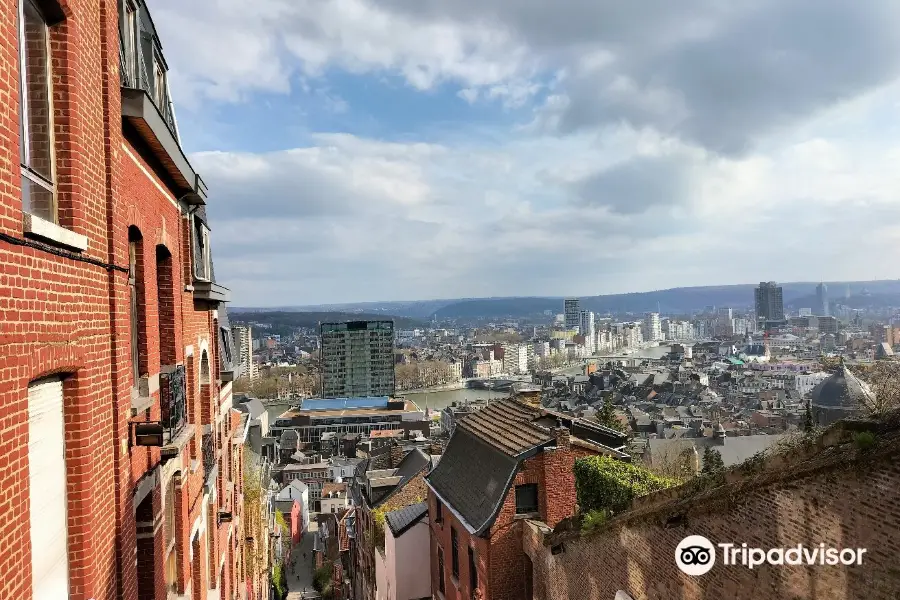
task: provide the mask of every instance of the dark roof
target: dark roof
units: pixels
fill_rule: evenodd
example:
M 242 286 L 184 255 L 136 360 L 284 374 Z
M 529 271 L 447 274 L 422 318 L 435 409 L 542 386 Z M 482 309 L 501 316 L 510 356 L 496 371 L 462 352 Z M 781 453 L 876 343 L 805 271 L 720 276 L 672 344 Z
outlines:
M 710 437 L 694 438 L 681 437 L 673 439 L 649 439 L 650 454 L 658 459 L 664 459 L 667 453 L 676 452 L 691 445 L 697 448 L 702 463 L 703 452 L 706 447 L 711 447 L 719 452 L 726 468 L 743 462 L 758 453 L 767 450 L 786 438 L 786 435 L 751 435 L 749 436 L 741 436 L 727 437 L 723 445 Z
M 428 506 L 427 502 L 420 502 L 392 512 L 386 513 L 385 518 L 387 524 L 394 536 L 397 537 L 403 534 L 407 530 L 422 519 L 428 512 Z
M 510 399 L 502 399 L 490 403 L 484 408 L 462 418 L 458 424 L 458 428 L 463 428 L 509 456 L 518 456 L 555 439 L 548 429 L 536 425 L 532 422 L 540 415 L 540 411 Z
M 489 529 L 501 507 L 520 461 L 465 429 L 457 427 L 439 463 L 426 477 L 427 482 L 443 503 L 448 506 L 472 533 L 480 535 Z
M 369 505 L 374 508 L 384 503 L 405 486 L 410 480 L 423 471 L 426 467 L 430 468 L 431 464 L 431 457 L 418 448 L 415 448 L 406 454 L 398 465 L 394 475 L 402 478 L 395 486 L 378 493 L 378 495 L 372 498 L 368 498 Z
M 836 373 L 816 386 L 811 393 L 811 405 L 821 408 L 827 408 L 857 410 L 862 406 L 870 406 L 874 403 L 875 397 L 869 386 L 853 375 L 843 363 Z

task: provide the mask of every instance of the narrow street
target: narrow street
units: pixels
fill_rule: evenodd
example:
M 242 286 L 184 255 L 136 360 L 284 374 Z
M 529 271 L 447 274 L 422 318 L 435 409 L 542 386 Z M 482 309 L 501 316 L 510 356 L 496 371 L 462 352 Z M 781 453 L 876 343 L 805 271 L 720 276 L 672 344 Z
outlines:
M 287 600 L 300 600 L 320 598 L 319 594 L 313 587 L 314 574 L 313 541 L 318 526 L 311 513 L 309 531 L 305 532 L 298 548 L 294 548 L 293 557 L 296 567 L 295 569 L 288 568 L 286 577 L 288 590 Z

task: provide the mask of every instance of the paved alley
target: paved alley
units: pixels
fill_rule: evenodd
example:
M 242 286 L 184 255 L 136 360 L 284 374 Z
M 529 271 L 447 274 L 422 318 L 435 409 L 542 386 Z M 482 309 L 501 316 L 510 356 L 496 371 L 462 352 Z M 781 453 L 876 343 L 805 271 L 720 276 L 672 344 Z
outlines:
M 294 550 L 293 557 L 296 567 L 295 569 L 288 568 L 287 572 L 288 600 L 296 600 L 320 598 L 313 586 L 314 573 L 313 542 L 314 536 L 318 525 L 311 514 L 309 531 L 304 534 L 299 547 Z

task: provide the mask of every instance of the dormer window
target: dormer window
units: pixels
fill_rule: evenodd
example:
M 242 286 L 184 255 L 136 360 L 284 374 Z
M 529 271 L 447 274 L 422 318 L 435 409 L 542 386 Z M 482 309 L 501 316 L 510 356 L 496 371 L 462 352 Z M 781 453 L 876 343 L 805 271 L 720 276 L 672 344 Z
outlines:
M 211 265 L 209 241 L 209 229 L 201 219 L 195 216 L 194 219 L 193 235 L 194 239 L 194 275 L 196 279 L 207 281 L 211 280 Z
M 139 38 L 138 14 L 136 4 L 130 0 L 126 0 L 124 4 L 124 12 L 122 15 L 121 33 L 122 39 L 122 67 L 128 85 L 132 87 L 138 87 L 137 76 L 138 72 L 137 61 Z

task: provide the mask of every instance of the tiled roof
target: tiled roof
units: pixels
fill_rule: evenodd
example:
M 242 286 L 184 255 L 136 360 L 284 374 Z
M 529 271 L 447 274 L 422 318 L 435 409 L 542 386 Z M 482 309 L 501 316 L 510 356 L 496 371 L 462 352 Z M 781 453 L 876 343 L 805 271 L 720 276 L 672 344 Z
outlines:
M 395 511 L 390 512 L 385 515 L 385 519 L 388 526 L 395 537 L 402 535 L 408 529 L 423 518 L 428 512 L 428 506 L 427 502 L 420 502 Z
M 550 431 L 533 423 L 535 419 L 540 417 L 540 411 L 524 404 L 510 399 L 504 399 L 490 402 L 485 408 L 466 416 L 459 421 L 458 427 L 468 431 L 509 456 L 517 456 L 554 439 Z
M 472 533 L 479 535 L 490 527 L 505 497 L 510 483 L 516 472 L 519 461 L 496 446 L 490 444 L 463 428 L 458 426 L 439 463 L 426 477 L 431 487 L 445 504 L 452 509 Z

